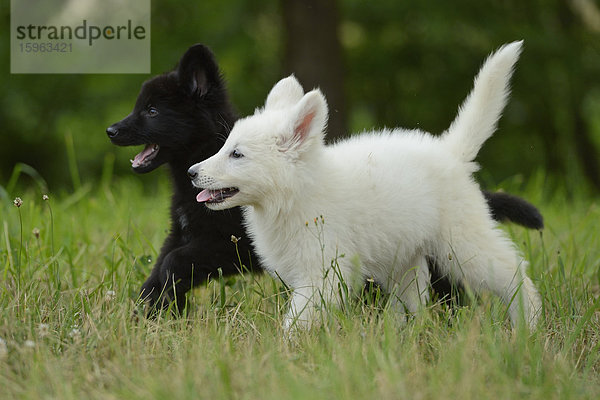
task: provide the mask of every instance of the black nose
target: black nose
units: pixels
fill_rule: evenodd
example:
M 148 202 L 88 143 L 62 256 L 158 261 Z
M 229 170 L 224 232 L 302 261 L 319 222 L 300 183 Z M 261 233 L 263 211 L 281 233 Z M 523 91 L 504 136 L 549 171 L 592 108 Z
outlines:
M 191 179 L 195 179 L 198 175 L 198 173 L 194 171 L 194 167 L 192 167 L 188 169 L 187 173 L 189 178 Z
M 118 129 L 113 126 L 111 126 L 106 129 L 106 132 L 109 137 L 109 138 L 113 138 L 117 136 L 118 134 Z

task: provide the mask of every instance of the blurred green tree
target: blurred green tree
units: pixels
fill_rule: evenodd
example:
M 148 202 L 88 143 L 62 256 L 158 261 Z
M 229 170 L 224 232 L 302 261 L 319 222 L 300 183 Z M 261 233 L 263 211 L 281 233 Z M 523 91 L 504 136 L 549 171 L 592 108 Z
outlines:
M 347 134 L 346 117 L 346 97 L 344 89 L 344 78 L 345 68 L 343 58 L 343 51 L 339 37 L 339 13 L 337 0 L 281 0 L 281 5 L 284 24 L 284 67 L 286 75 L 294 73 L 302 84 L 305 91 L 319 87 L 328 100 L 329 111 L 328 132 L 327 138 L 331 140 Z

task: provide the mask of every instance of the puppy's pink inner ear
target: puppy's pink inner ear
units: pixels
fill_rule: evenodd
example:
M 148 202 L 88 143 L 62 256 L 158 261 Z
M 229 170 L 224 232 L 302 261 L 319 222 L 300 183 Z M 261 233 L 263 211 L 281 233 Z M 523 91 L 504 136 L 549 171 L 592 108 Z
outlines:
M 310 131 L 311 125 L 316 113 L 315 111 L 311 111 L 304 115 L 297 124 L 294 129 L 294 137 L 297 141 L 301 142 L 305 140 L 308 135 Z

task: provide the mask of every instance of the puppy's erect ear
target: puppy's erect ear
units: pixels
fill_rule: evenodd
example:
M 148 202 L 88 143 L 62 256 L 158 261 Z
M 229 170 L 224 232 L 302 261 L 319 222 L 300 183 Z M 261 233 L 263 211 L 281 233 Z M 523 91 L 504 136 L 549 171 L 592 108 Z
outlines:
M 328 114 L 328 109 L 326 100 L 320 90 L 316 89 L 306 94 L 293 109 L 291 115 L 291 119 L 292 123 L 290 132 L 286 132 L 285 136 L 280 139 L 279 144 L 282 151 L 297 150 L 307 149 L 313 143 L 323 143 Z
M 292 75 L 280 80 L 271 90 L 265 102 L 265 109 L 286 108 L 294 105 L 298 103 L 304 94 L 303 88 L 298 81 L 293 75 Z
M 190 47 L 182 57 L 177 68 L 177 75 L 179 80 L 179 84 L 184 88 L 189 95 L 203 97 L 213 85 L 217 85 L 220 81 L 220 75 L 218 67 L 213 55 L 209 48 L 201 44 L 197 44 Z

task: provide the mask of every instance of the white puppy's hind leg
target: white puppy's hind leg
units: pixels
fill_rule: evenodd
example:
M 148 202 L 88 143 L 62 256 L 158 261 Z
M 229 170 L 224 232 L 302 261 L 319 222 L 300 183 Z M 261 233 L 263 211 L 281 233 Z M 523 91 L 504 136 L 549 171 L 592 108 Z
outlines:
M 501 297 L 508 307 L 510 317 L 514 326 L 523 320 L 531 328 L 535 327 L 541 311 L 541 302 L 539 294 L 532 282 L 526 275 L 525 270 L 528 264 L 518 253 L 513 244 L 502 231 L 494 228 L 478 228 L 474 226 L 469 226 L 461 234 L 456 233 L 448 251 L 449 265 L 452 275 L 458 279 L 464 281 L 468 286 L 477 291 L 486 289 Z
M 514 284 L 506 293 L 507 297 L 505 301 L 509 306 L 509 313 L 512 321 L 525 322 L 531 328 L 535 328 L 542 311 L 541 300 L 539 293 L 531 280 L 526 274 L 527 265 L 529 265 L 527 261 L 521 259 L 516 275 L 513 279 Z
M 382 280 L 384 288 L 390 295 L 390 300 L 392 308 L 398 309 L 400 312 L 413 314 L 426 305 L 429 299 L 429 294 L 430 276 L 426 257 L 420 254 L 411 259 L 407 265 L 409 269 L 399 269 L 393 273 L 387 279 Z

